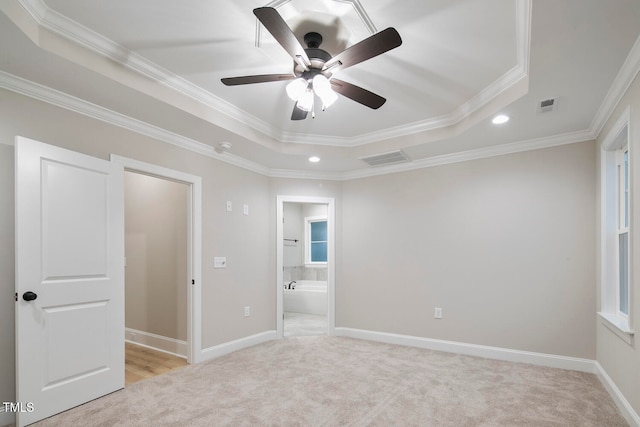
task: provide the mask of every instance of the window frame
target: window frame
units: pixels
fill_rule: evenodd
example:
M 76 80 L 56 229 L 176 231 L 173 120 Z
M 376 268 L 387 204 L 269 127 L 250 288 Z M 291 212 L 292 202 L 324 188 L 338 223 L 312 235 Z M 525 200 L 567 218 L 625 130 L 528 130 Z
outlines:
M 627 108 L 600 146 L 601 150 L 600 174 L 601 236 L 600 254 L 601 274 L 600 280 L 601 296 L 599 316 L 604 320 L 603 324 L 631 346 L 634 333 L 632 327 L 634 316 L 632 304 L 633 280 L 633 245 L 632 235 L 633 223 L 633 194 L 632 190 L 633 176 L 630 122 L 629 108 Z M 620 264 L 621 249 L 620 243 L 622 236 L 626 236 L 626 263 Z M 623 298 L 621 283 L 623 277 L 621 268 L 625 268 L 626 284 L 626 298 Z M 626 154 L 626 170 L 625 167 L 625 152 Z
M 616 315 L 620 317 L 628 322 L 630 303 L 629 299 L 631 266 L 630 262 L 630 231 L 629 222 L 630 218 L 629 189 L 630 185 L 629 180 L 629 150 L 628 141 L 625 141 L 624 146 L 615 150 L 617 180 L 616 181 L 616 209 L 617 223 L 616 232 L 617 236 L 616 257 L 617 262 L 616 275 Z M 624 276 L 623 277 L 621 254 L 621 239 L 626 235 L 626 247 L 624 264 L 625 266 Z M 625 281 L 626 293 L 624 304 L 623 303 L 623 280 Z
M 328 227 L 328 221 L 327 216 L 310 216 L 304 218 L 305 222 L 305 265 L 311 267 L 323 267 L 327 266 L 327 261 L 312 261 L 311 258 L 312 251 L 311 250 L 312 241 L 311 240 L 311 224 L 318 222 L 326 222 Z M 327 260 L 328 258 L 328 248 L 327 250 Z M 327 234 L 327 239 L 329 239 L 329 235 Z M 326 241 L 328 247 L 329 241 Z M 328 234 L 328 228 L 327 229 Z

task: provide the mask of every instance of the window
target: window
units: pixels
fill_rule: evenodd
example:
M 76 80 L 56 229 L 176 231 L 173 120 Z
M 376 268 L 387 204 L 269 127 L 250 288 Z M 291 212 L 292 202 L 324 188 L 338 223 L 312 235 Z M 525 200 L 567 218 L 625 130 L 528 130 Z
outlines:
M 630 286 L 632 247 L 630 237 L 630 231 L 632 214 L 631 195 L 631 154 L 628 143 L 629 139 L 628 115 L 625 114 L 614 128 L 613 137 L 608 138 L 602 143 L 601 160 L 601 219 L 602 241 L 600 258 L 602 267 L 601 286 L 602 295 L 599 315 L 606 320 L 605 325 L 628 342 L 633 334 L 631 327 Z
M 306 226 L 305 235 L 306 237 L 305 256 L 307 264 L 320 264 L 325 265 L 327 262 L 327 238 L 328 234 L 327 229 L 327 219 L 323 217 L 309 217 L 305 218 Z
M 628 147 L 626 146 L 616 151 L 617 183 L 617 212 L 618 222 L 617 226 L 618 248 L 617 259 L 618 257 L 618 273 L 617 310 L 620 315 L 629 316 L 629 154 Z

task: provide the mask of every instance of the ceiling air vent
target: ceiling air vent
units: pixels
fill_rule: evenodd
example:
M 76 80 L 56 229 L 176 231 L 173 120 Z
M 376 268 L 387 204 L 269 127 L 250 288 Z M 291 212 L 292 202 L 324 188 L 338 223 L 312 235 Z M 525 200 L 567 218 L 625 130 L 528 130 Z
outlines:
M 409 159 L 402 151 L 398 150 L 399 151 L 395 151 L 377 155 L 366 157 L 360 158 L 370 166 L 379 166 L 409 161 Z
M 557 106 L 557 98 L 550 98 L 543 100 L 538 103 L 538 107 L 537 109 L 539 113 L 544 113 L 553 111 Z

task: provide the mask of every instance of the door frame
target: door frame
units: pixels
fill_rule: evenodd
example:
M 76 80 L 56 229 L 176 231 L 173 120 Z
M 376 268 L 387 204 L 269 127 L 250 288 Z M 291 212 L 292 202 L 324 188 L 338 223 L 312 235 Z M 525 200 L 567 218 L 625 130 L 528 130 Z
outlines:
M 327 231 L 328 235 L 327 256 L 327 332 L 329 336 L 335 335 L 335 199 L 328 197 L 276 195 L 276 247 L 276 328 L 277 338 L 283 338 L 284 334 L 284 293 L 283 289 L 284 277 L 284 203 L 292 203 L 323 204 L 327 205 Z
M 188 270 L 193 285 L 188 286 L 187 299 L 187 363 L 192 364 L 202 361 L 201 330 L 202 317 L 201 312 L 201 296 L 202 244 L 201 240 L 202 232 L 202 181 L 201 177 L 118 155 L 111 154 L 110 160 L 121 166 L 124 170 L 182 183 L 189 187 L 188 244 L 187 248 Z

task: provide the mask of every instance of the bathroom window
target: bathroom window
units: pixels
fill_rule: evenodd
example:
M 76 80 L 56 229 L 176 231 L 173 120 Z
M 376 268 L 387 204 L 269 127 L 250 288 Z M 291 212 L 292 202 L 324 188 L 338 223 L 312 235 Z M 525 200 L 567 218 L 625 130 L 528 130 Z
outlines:
M 633 334 L 630 304 L 631 253 L 630 234 L 631 203 L 630 188 L 631 167 L 629 145 L 629 134 L 628 120 L 623 116 L 620 124 L 616 126 L 618 130 L 605 140 L 602 145 L 601 157 L 602 247 L 601 254 L 603 274 L 601 284 L 602 292 L 600 316 L 606 320 L 606 325 L 628 342 Z
M 305 239 L 306 243 L 305 248 L 305 258 L 307 264 L 318 264 L 325 265 L 327 261 L 327 219 L 323 217 L 306 217 L 306 222 Z

